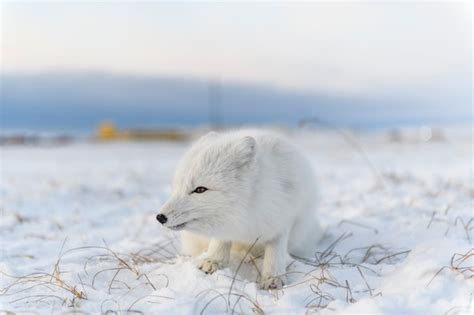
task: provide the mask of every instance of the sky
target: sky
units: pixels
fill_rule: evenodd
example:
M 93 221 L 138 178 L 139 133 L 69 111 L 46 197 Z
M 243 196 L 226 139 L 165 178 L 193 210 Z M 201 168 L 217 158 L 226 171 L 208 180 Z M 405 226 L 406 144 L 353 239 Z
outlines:
M 231 3 L 193 2 L 109 2 L 2 2 L 1 44 L 2 123 L 5 128 L 20 128 L 68 125 L 88 128 L 102 119 L 111 118 L 124 125 L 136 126 L 145 125 L 206 123 L 209 117 L 208 110 L 209 82 L 219 82 L 223 121 L 230 123 L 286 122 L 295 122 L 300 116 L 317 115 L 345 124 L 384 124 L 392 116 L 394 123 L 411 120 L 421 123 L 443 118 L 472 120 L 472 6 L 468 3 L 393 2 Z M 156 116 L 156 120 L 149 118 L 147 112 Z M 126 120 L 128 113 L 136 119 Z

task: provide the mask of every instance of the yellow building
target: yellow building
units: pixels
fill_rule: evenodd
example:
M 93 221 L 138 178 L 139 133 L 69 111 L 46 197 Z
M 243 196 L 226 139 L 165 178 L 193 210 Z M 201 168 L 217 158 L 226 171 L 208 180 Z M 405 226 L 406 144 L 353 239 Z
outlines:
M 96 139 L 105 141 L 116 140 L 157 140 L 176 141 L 181 141 L 187 139 L 187 134 L 181 131 L 177 130 L 132 130 L 134 129 L 120 131 L 112 122 L 106 121 L 101 123 L 98 127 L 96 135 Z
M 119 137 L 119 133 L 117 129 L 113 123 L 109 122 L 105 121 L 107 122 L 103 122 L 98 126 L 97 133 L 97 138 L 101 140 L 109 140 L 116 139 Z

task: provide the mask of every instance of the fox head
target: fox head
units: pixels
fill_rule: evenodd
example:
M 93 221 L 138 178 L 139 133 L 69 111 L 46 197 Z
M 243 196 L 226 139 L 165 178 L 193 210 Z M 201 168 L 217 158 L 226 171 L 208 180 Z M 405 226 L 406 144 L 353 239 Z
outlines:
M 255 139 L 249 136 L 230 137 L 213 132 L 206 135 L 196 142 L 186 154 L 178 165 L 174 176 L 171 195 L 157 216 L 157 220 L 166 227 L 175 230 L 186 230 L 210 236 L 224 234 L 234 227 L 237 220 L 242 220 L 242 208 L 246 207 L 256 178 L 248 175 L 256 165 L 256 155 L 257 145 Z

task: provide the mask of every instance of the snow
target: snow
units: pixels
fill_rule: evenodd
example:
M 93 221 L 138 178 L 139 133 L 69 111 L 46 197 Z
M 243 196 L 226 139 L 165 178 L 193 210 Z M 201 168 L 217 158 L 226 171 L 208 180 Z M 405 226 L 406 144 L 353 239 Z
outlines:
M 251 260 L 242 252 L 233 253 L 230 266 L 211 275 L 205 275 L 196 268 L 196 259 L 179 255 L 179 235 L 161 228 L 154 218 L 169 193 L 173 169 L 188 144 L 159 142 L 141 143 L 104 143 L 82 142 L 66 146 L 5 146 L 1 148 L 0 227 L 2 258 L 0 264 L 0 311 L 44 313 L 59 312 L 154 314 L 238 313 L 293 314 L 319 313 L 324 314 L 468 314 L 474 312 L 474 252 L 472 244 L 474 224 L 472 202 L 474 197 L 472 156 L 473 152 L 471 129 L 444 128 L 436 138 L 414 129 L 405 129 L 395 135 L 389 131 L 353 132 L 351 136 L 364 151 L 368 161 L 337 132 L 317 130 L 288 130 L 288 134 L 309 156 L 319 179 L 320 203 L 318 207 L 322 223 L 328 229 L 312 262 L 288 260 L 288 283 L 282 291 L 260 291 L 255 284 L 261 259 Z

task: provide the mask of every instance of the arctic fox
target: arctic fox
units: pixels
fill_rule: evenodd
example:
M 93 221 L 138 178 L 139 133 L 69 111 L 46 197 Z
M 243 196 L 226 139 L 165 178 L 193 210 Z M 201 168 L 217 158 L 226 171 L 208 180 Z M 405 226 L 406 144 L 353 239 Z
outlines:
M 297 149 L 287 140 L 271 132 L 260 130 L 241 130 L 225 133 L 211 132 L 199 139 L 189 150 L 178 165 L 173 182 L 171 195 L 157 216 L 157 220 L 166 227 L 175 230 L 182 230 L 182 247 L 185 254 L 196 255 L 206 252 L 198 267 L 206 273 L 212 273 L 228 263 L 232 244 L 243 244 L 249 246 L 258 239 L 257 243 L 264 253 L 263 268 L 259 282 L 261 289 L 278 289 L 283 286 L 287 254 L 305 257 L 313 253 L 321 232 L 314 212 L 316 195 L 313 172 L 308 162 Z

